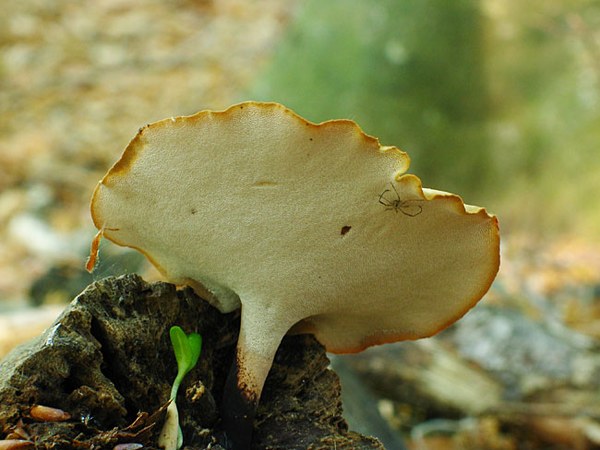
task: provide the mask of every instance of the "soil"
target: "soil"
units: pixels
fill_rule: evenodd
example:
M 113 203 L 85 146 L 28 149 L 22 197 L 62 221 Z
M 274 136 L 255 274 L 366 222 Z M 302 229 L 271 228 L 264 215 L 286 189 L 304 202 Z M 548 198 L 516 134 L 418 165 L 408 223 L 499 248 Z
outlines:
M 149 284 L 136 275 L 111 277 L 92 284 L 71 303 L 53 325 L 37 338 L 13 350 L 0 364 L 0 423 L 3 438 L 32 442 L 30 448 L 90 449 L 155 448 L 170 390 L 177 368 L 167 332 L 172 325 L 180 325 L 187 333 L 198 332 L 203 336 L 203 347 L 198 365 L 184 378 L 177 400 L 186 449 L 217 449 L 226 447 L 226 439 L 220 428 L 219 406 L 224 383 L 233 358 L 239 325 L 239 314 L 222 314 L 188 288 L 179 290 L 173 285 L 161 282 Z M 340 385 L 336 374 L 331 370 L 324 349 L 311 335 L 286 336 L 279 350 L 264 390 L 254 426 L 253 449 L 383 449 L 378 440 L 350 432 L 341 414 Z M 44 405 L 68 413 L 56 421 L 34 414 L 33 405 Z

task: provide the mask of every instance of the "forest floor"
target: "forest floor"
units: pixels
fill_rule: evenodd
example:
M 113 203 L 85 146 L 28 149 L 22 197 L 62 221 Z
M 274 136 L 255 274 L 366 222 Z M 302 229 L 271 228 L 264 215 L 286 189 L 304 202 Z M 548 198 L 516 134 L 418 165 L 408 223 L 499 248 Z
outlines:
M 96 3 L 92 14 L 89 5 L 31 0 L 16 2 L 0 1 L 0 219 L 0 312 L 5 312 L 0 329 L 0 355 L 49 324 L 67 302 L 96 277 L 128 271 L 139 271 L 152 280 L 158 275 L 145 263 L 128 253 L 107 246 L 105 264 L 93 278 L 85 272 L 84 265 L 95 230 L 89 217 L 88 202 L 94 187 L 141 125 L 170 116 L 191 114 L 201 109 L 221 109 L 243 98 L 243 94 L 270 56 L 279 37 L 293 14 L 296 2 L 227 0 L 149 0 L 142 9 L 134 0 L 109 0 Z M 542 240 L 523 233 L 503 237 L 501 273 L 482 305 L 516 311 L 538 323 L 557 323 L 588 340 L 591 355 L 600 344 L 600 246 L 571 235 Z M 595 428 L 576 421 L 564 431 L 576 437 L 564 445 L 565 436 L 556 437 L 556 448 L 592 448 L 600 443 Z M 46 305 L 36 313 L 18 313 L 33 305 Z M 521 448 L 515 438 L 505 446 L 496 448 Z M 390 423 L 398 423 L 398 411 L 394 408 Z M 563 386 L 577 387 L 577 382 L 562 381 Z

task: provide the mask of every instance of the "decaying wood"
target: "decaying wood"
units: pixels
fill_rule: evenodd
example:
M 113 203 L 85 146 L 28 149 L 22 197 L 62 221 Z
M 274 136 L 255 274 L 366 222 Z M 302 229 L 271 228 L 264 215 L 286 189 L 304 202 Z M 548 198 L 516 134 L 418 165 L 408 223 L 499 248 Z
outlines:
M 160 428 L 155 415 L 168 400 L 170 385 L 176 373 L 176 362 L 168 338 L 168 329 L 175 323 L 188 332 L 194 331 L 203 335 L 203 349 L 198 365 L 185 378 L 177 400 L 183 432 L 189 449 L 219 448 L 217 443 L 223 443 L 218 407 L 225 378 L 233 357 L 239 321 L 235 313 L 224 315 L 196 296 L 191 289 L 178 290 L 168 283 L 148 284 L 135 274 L 96 282 L 75 299 L 51 327 L 32 341 L 17 348 L 0 363 L 0 430 L 5 430 L 0 439 L 17 427 L 37 442 L 63 449 L 109 448 L 122 443 L 141 443 L 146 448 L 155 448 L 156 436 Z M 256 420 L 253 448 L 302 449 L 382 449 L 382 445 L 375 439 L 350 432 L 341 414 L 340 386 L 321 345 L 311 335 L 285 337 L 267 381 Z M 29 412 L 34 404 L 62 410 L 72 418 L 59 422 L 34 420 Z M 139 412 L 150 418 L 132 432 L 131 427 L 138 422 Z

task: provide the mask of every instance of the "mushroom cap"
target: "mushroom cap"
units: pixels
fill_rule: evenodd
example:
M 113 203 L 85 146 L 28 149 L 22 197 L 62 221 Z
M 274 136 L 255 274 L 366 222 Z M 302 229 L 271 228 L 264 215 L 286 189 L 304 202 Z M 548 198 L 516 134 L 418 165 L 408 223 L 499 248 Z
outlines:
M 141 128 L 121 157 L 97 185 L 90 205 L 95 225 L 110 241 L 142 251 L 170 282 L 191 285 L 225 313 L 240 307 L 250 327 L 262 327 L 314 333 L 330 352 L 355 352 L 374 344 L 426 337 L 438 332 L 465 314 L 488 290 L 499 268 L 499 233 L 497 219 L 482 208 L 465 205 L 457 195 L 423 188 L 418 177 L 406 173 L 410 157 L 395 147 L 384 147 L 349 120 L 335 120 L 314 125 L 277 103 L 244 102 L 219 112 L 203 111 L 191 116 L 166 119 Z M 265 342 L 247 343 L 259 352 Z

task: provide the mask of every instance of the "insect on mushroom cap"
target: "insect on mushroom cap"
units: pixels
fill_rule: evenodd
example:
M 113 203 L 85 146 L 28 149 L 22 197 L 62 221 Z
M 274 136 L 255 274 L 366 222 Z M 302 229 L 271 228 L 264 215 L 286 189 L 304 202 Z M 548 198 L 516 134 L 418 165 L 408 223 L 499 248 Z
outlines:
M 375 344 L 430 336 L 460 318 L 489 288 L 499 268 L 499 235 L 497 219 L 482 208 L 466 206 L 457 195 L 423 188 L 418 177 L 408 174 L 409 156 L 395 147 L 385 147 L 350 120 L 335 120 L 314 125 L 281 105 L 274 103 L 244 102 L 219 112 L 203 111 L 191 116 L 167 119 L 142 128 L 126 148 L 122 156 L 95 188 L 91 206 L 94 223 L 104 236 L 118 244 L 138 249 L 172 282 L 191 285 L 224 312 L 243 306 L 238 358 L 248 364 L 269 364 L 276 348 L 286 331 L 311 332 L 332 352 L 353 352 Z

